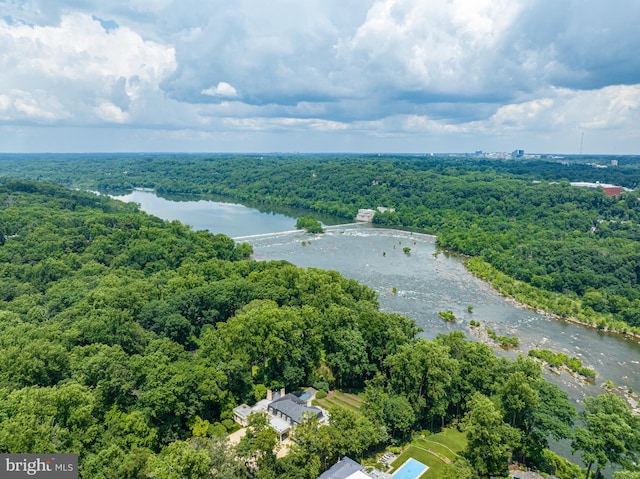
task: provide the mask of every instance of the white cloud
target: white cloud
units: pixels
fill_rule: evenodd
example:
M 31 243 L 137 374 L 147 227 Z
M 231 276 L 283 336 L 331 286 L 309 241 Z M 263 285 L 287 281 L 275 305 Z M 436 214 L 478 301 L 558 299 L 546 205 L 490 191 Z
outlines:
M 501 106 L 493 116 L 484 122 L 473 123 L 492 130 L 509 129 L 523 131 L 545 132 L 560 131 L 579 131 L 634 128 L 640 124 L 640 85 L 627 86 L 621 85 L 586 91 L 558 88 L 550 89 L 544 97 L 526 102 Z
M 213 97 L 230 99 L 239 97 L 237 91 L 233 86 L 226 82 L 220 82 L 214 87 L 210 87 L 201 91 L 201 94 Z
M 616 85 L 592 91 L 575 91 L 567 89 L 562 89 L 564 102 L 560 106 L 556 113 L 561 115 L 560 119 L 563 124 L 573 126 L 585 130 L 610 130 L 628 127 L 637 128 L 640 124 L 640 85 Z
M 107 120 L 121 122 L 127 115 L 106 114 L 104 107 L 93 108 L 105 98 L 122 112 L 127 109 L 142 96 L 159 90 L 159 83 L 175 69 L 175 56 L 173 48 L 147 41 L 126 27 L 117 28 L 108 32 L 102 26 L 99 21 L 86 14 L 74 13 L 63 16 L 59 24 L 52 26 L 34 26 L 21 23 L 9 24 L 0 20 L 0 67 L 3 71 L 12 73 L 0 77 L 0 90 L 23 88 L 32 92 L 41 91 L 77 121 Z
M 233 129 L 261 131 L 265 130 L 278 131 L 309 131 L 307 130 L 316 131 L 329 132 L 344 131 L 349 129 L 349 125 L 340 122 L 315 119 L 281 118 L 229 118 L 224 121 L 224 124 Z
M 50 124 L 60 120 L 65 120 L 71 117 L 71 115 L 56 98 L 41 90 L 36 90 L 31 92 L 18 89 L 12 89 L 0 95 L 0 121 L 31 121 L 38 124 Z
M 366 20 L 352 37 L 339 43 L 339 54 L 346 64 L 350 65 L 349 74 L 354 73 L 354 66 L 368 76 L 368 90 L 379 90 L 382 84 L 391 96 L 414 93 L 429 96 L 452 96 L 465 97 L 485 94 L 492 91 L 492 84 L 503 83 L 504 79 L 496 78 L 493 69 L 497 66 L 496 51 L 520 10 L 518 2 L 503 0 L 435 0 L 427 2 L 408 0 L 383 0 L 375 3 L 368 13 Z
M 548 113 L 554 107 L 554 101 L 550 98 L 542 98 L 516 104 L 508 104 L 500 107 L 496 113 L 490 118 L 488 123 L 493 127 L 523 129 L 527 126 L 531 127 L 533 122 L 540 122 L 540 117 Z
M 276 133 L 283 143 L 289 130 L 299 139 L 310 137 L 302 134 L 345 135 L 353 141 L 362 135 L 361 149 L 383 145 L 374 139 L 391 138 L 419 144 L 427 138 L 449 139 L 454 150 L 462 137 L 471 144 L 473 138 L 536 138 L 550 142 L 581 130 L 605 132 L 638 148 L 640 59 L 636 52 L 640 33 L 633 23 L 640 13 L 638 0 L 619 0 L 613 7 L 598 0 L 559 2 L 549 0 L 326 0 L 315 2 L 240 0 L 232 2 L 204 2 L 200 0 L 0 0 L 0 72 L 0 121 L 4 125 L 125 125 L 130 128 L 183 132 L 182 137 L 213 142 L 222 131 L 228 144 L 249 145 L 247 135 Z M 155 136 L 165 142 L 182 136 L 168 133 Z M 334 144 L 323 140 L 315 145 Z
M 112 103 L 107 101 L 103 101 L 94 109 L 98 117 L 108 122 L 115 123 L 123 123 L 127 121 L 129 117 L 129 115 L 117 106 Z

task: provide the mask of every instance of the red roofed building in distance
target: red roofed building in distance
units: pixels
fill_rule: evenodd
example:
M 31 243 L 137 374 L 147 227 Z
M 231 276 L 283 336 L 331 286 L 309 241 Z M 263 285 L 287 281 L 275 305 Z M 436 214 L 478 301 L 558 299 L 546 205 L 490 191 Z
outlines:
M 602 187 L 604 191 L 607 196 L 619 196 L 621 193 L 621 187 L 619 186 L 607 185 Z
M 621 186 L 600 183 L 578 182 L 570 182 L 571 186 L 582 187 L 586 187 L 594 190 L 601 187 L 607 196 L 619 196 L 621 193 Z

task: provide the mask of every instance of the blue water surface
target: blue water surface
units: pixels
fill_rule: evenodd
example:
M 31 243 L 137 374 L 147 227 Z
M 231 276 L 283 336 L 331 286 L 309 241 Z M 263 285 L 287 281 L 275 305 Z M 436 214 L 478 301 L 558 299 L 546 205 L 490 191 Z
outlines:
M 393 479 L 418 479 L 429 467 L 420 462 L 410 457 L 393 475 Z

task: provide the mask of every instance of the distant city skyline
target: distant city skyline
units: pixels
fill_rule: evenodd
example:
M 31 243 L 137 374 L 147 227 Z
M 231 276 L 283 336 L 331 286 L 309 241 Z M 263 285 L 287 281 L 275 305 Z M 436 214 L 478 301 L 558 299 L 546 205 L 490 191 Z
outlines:
M 241 0 L 235 2 L 188 0 L 0 0 L 0 152 L 351 152 L 355 153 L 510 152 L 517 150 L 535 154 L 640 155 L 640 33 L 635 24 L 640 15 L 640 1 L 552 0 L 310 0 L 306 2 Z

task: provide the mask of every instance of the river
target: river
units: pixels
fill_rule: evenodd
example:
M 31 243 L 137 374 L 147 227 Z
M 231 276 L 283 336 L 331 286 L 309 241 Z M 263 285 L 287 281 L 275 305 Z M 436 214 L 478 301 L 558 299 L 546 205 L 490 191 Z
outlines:
M 327 227 L 326 234 L 312 235 L 295 231 L 295 218 L 272 212 L 267 213 L 238 204 L 209 201 L 172 201 L 155 196 L 152 192 L 136 191 L 117 199 L 139 203 L 142 210 L 168 220 L 178 220 L 196 229 L 227 234 L 237 241 L 250 243 L 253 247 L 255 260 L 283 259 L 300 266 L 337 270 L 346 277 L 355 279 L 378 291 L 381 310 L 400 313 L 414 319 L 423 330 L 421 335 L 427 338 L 459 329 L 473 339 L 478 339 L 478 332 L 469 327 L 469 320 L 479 321 L 483 327 L 490 327 L 500 335 L 517 336 L 521 343 L 519 349 L 508 351 L 497 349 L 498 353 L 513 357 L 537 346 L 580 358 L 585 366 L 594 368 L 598 375 L 595 383 L 589 384 L 566 373 L 557 374 L 547 373 L 547 378 L 558 384 L 579 404 L 584 396 L 602 393 L 601 385 L 606 380 L 640 391 L 640 345 L 637 341 L 547 317 L 517 305 L 498 294 L 486 283 L 469 274 L 458 257 L 436 253 L 435 238 L 428 235 L 375 227 L 366 223 Z M 452 324 L 438 317 L 438 311 L 451 309 L 458 319 Z M 402 249 L 406 247 L 411 248 L 408 255 Z M 471 314 L 467 309 L 468 305 L 474 306 Z
M 479 337 L 487 326 L 500 335 L 515 336 L 521 341 L 519 349 L 506 351 L 496 347 L 496 353 L 514 358 L 537 346 L 580 358 L 584 365 L 595 369 L 598 375 L 595 382 L 587 383 L 564 372 L 557 374 L 546 371 L 544 377 L 560 386 L 579 407 L 584 397 L 603 393 L 601 386 L 606 380 L 640 391 L 640 345 L 638 341 L 550 318 L 520 306 L 500 295 L 487 284 L 467 272 L 460 258 L 436 253 L 436 244 L 433 236 L 360 224 L 329 226 L 323 235 L 311 235 L 295 230 L 296 219 L 289 215 L 261 210 L 234 203 L 201 200 L 189 201 L 175 201 L 158 197 L 150 191 L 135 191 L 127 195 L 114 198 L 138 203 L 142 210 L 166 220 L 178 220 L 196 229 L 226 234 L 237 241 L 251 243 L 256 260 L 286 260 L 299 266 L 337 270 L 346 277 L 358 280 L 379 293 L 380 310 L 400 313 L 415 320 L 423 330 L 419 335 L 429 338 L 456 330 L 463 331 L 470 339 L 485 340 Z M 569 441 L 552 445 L 555 451 L 579 464 L 580 458 L 571 455 Z M 458 319 L 452 324 L 440 318 L 437 311 L 451 310 Z M 472 329 L 469 324 L 472 319 L 481 323 L 482 328 Z M 335 223 L 335 218 L 320 218 L 326 223 Z M 609 478 L 613 473 L 608 467 L 604 474 Z M 468 312 L 468 306 L 473 306 L 472 314 Z M 405 247 L 411 248 L 407 255 Z
M 595 383 L 588 383 L 565 372 L 557 374 L 545 370 L 545 377 L 566 391 L 580 409 L 584 397 L 603 393 L 601 386 L 605 379 L 640 391 L 640 344 L 635 341 L 582 326 L 550 318 L 520 306 L 498 294 L 493 288 L 468 272 L 459 257 L 436 253 L 436 242 L 433 236 L 390 229 L 378 228 L 368 224 L 329 226 L 322 235 L 311 235 L 300 232 L 271 233 L 234 238 L 238 241 L 247 241 L 254 247 L 254 259 L 261 260 L 284 259 L 299 266 L 333 269 L 350 278 L 355 279 L 378 291 L 381 310 L 400 313 L 414 319 L 423 330 L 419 335 L 429 338 L 456 330 L 462 331 L 471 339 L 486 339 L 485 328 L 489 327 L 500 335 L 515 336 L 520 340 L 520 349 L 505 351 L 495 346 L 496 353 L 514 358 L 536 347 L 548 349 L 580 358 L 583 364 L 596 370 L 598 375 Z M 570 441 L 550 441 L 554 451 L 576 463 L 581 463 L 580 458 L 571 454 Z M 449 309 L 454 313 L 457 319 L 454 323 L 444 321 L 437 313 Z M 481 328 L 471 328 L 469 323 L 472 319 L 481 323 Z M 602 473 L 612 478 L 613 470 L 608 466 Z M 404 247 L 410 248 L 409 255 L 404 252 Z M 473 306 L 472 313 L 468 313 L 468 305 Z

